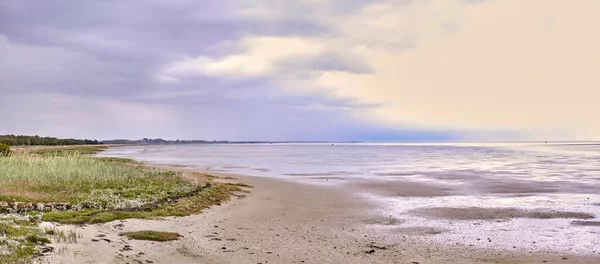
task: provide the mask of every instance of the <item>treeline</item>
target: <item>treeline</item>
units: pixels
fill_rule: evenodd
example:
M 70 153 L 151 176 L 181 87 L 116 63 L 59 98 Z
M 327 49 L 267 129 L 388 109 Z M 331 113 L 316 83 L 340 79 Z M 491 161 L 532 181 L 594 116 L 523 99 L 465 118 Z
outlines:
M 0 135 L 0 144 L 5 144 L 10 146 L 27 145 L 84 145 L 103 144 L 97 140 L 93 140 L 85 139 L 81 140 L 79 139 L 61 139 L 53 137 L 28 136 L 19 135 Z

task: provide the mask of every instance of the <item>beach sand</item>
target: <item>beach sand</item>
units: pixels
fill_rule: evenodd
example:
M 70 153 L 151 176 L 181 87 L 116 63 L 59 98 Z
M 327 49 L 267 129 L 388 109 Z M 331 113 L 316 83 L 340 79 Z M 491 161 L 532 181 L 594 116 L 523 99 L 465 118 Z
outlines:
M 436 243 L 426 237 L 445 232 L 435 228 L 403 225 L 403 220 L 384 215 L 373 202 L 342 190 L 339 185 L 310 185 L 269 178 L 236 176 L 238 180 L 254 186 L 245 198 L 236 198 L 222 205 L 210 209 L 199 215 L 161 220 L 142 220 L 134 219 L 80 227 L 64 225 L 57 227 L 66 230 L 75 230 L 79 236 L 77 244 L 51 244 L 55 251 L 47 254 L 40 262 L 45 263 L 264 263 L 585 263 L 600 263 L 600 255 L 578 256 L 547 252 L 505 251 L 474 247 L 462 244 L 454 245 Z M 151 230 L 177 232 L 183 236 L 180 240 L 169 242 L 157 242 L 129 240 L 118 235 L 121 231 Z M 410 188 L 411 195 L 424 196 L 442 195 L 443 190 L 415 185 Z M 482 215 L 491 219 L 511 217 L 518 214 L 528 214 L 522 211 L 485 210 Z M 466 217 L 458 210 L 435 211 L 431 210 L 417 212 L 439 218 Z M 497 212 L 500 217 L 492 217 Z

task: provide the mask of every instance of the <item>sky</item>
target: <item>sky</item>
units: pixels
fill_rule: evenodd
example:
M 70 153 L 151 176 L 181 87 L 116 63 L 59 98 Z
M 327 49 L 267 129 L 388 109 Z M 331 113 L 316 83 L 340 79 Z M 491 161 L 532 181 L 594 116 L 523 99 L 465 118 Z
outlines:
M 0 134 L 18 134 L 101 139 L 128 138 L 206 139 L 211 140 L 350 140 L 375 141 L 514 140 L 600 140 L 600 33 L 600 0 L 563 1 L 559 0 L 292 0 L 286 1 L 264 0 L 144 0 L 62 1 L 2 0 L 0 4 Z

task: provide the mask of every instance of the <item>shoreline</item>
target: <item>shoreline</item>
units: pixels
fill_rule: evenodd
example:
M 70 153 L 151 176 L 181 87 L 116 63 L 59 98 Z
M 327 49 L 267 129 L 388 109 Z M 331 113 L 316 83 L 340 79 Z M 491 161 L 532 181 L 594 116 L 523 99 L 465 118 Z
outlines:
M 343 191 L 334 186 L 312 185 L 278 179 L 201 171 L 175 165 L 167 167 L 177 170 L 190 170 L 222 177 L 231 177 L 255 187 L 243 198 L 234 198 L 222 205 L 212 207 L 200 214 L 183 217 L 171 217 L 161 220 L 149 220 L 131 219 L 81 227 L 62 225 L 60 229 L 75 230 L 79 237 L 79 242 L 72 244 L 52 244 L 56 251 L 42 259 L 41 263 L 250 263 L 533 263 L 585 263 L 600 262 L 600 256 L 553 253 L 533 253 L 518 251 L 499 251 L 462 245 L 453 245 L 438 243 L 426 237 L 436 234 L 437 230 L 410 227 L 392 232 L 389 227 L 398 223 L 377 210 L 378 206 L 373 201 Z M 179 241 L 165 242 L 136 241 L 117 236 L 120 232 L 144 230 L 179 232 L 183 236 Z

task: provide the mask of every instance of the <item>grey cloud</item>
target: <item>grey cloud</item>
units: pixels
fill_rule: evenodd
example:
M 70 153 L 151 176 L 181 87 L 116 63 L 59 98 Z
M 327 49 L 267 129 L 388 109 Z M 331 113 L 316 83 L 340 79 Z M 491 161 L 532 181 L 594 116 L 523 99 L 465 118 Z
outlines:
M 152 83 L 152 75 L 161 65 L 183 56 L 214 55 L 228 51 L 216 45 L 228 40 L 233 41 L 240 36 L 266 33 L 273 34 L 306 34 L 315 33 L 321 30 L 317 24 L 309 20 L 301 20 L 294 18 L 278 23 L 255 21 L 235 15 L 236 1 L 93 1 L 5 1 L 0 10 L 0 32 L 17 48 L 21 45 L 28 47 L 57 48 L 52 54 L 54 61 L 47 62 L 46 58 L 37 58 L 44 63 L 48 63 L 65 71 L 62 75 L 52 71 L 52 78 L 44 79 L 45 74 L 37 72 L 36 79 L 26 80 L 28 89 L 34 89 L 42 82 L 46 84 L 46 91 L 68 93 L 109 95 L 113 93 L 117 96 L 156 89 L 156 85 Z M 75 59 L 71 58 L 67 64 L 64 58 L 65 54 L 76 55 Z
M 178 83 L 164 84 L 156 81 L 156 73 L 167 63 L 186 57 L 208 56 L 219 57 L 235 51 L 236 47 L 227 43 L 233 43 L 241 37 L 259 35 L 282 35 L 287 36 L 332 34 L 331 30 L 309 16 L 317 11 L 308 6 L 296 8 L 297 15 L 287 15 L 272 21 L 239 15 L 240 4 L 235 0 L 214 1 L 168 0 L 136 1 L 131 0 L 81 1 L 57 1 L 7 0 L 0 2 L 0 68 L 0 92 L 7 103 L 0 104 L 0 133 L 44 134 L 55 136 L 109 138 L 122 137 L 163 137 L 237 139 L 351 139 L 355 136 L 374 135 L 380 133 L 393 134 L 394 130 L 380 127 L 364 128 L 364 124 L 347 116 L 344 109 L 375 107 L 344 98 L 333 99 L 318 95 L 282 94 L 275 81 L 276 76 L 241 80 L 227 77 L 215 78 L 200 76 Z M 332 51 L 323 56 L 288 63 L 289 72 L 336 70 L 367 74 L 372 70 L 357 57 Z M 354 12 L 370 1 L 336 1 L 331 4 L 341 12 Z M 315 105 L 324 107 L 319 110 L 313 109 Z
M 5 3 L 0 13 L 2 20 L 0 31 L 4 32 L 13 40 L 29 44 L 42 45 L 58 45 L 80 50 L 100 52 L 104 51 L 117 52 L 124 50 L 128 52 L 135 51 L 152 51 L 161 50 L 161 52 L 197 56 L 207 47 L 218 44 L 224 40 L 233 40 L 243 35 L 254 34 L 276 34 L 280 35 L 311 34 L 324 30 L 321 25 L 308 19 L 291 18 L 274 23 L 249 19 L 236 15 L 236 1 L 217 1 L 203 0 L 199 1 L 70 1 L 12 1 Z

